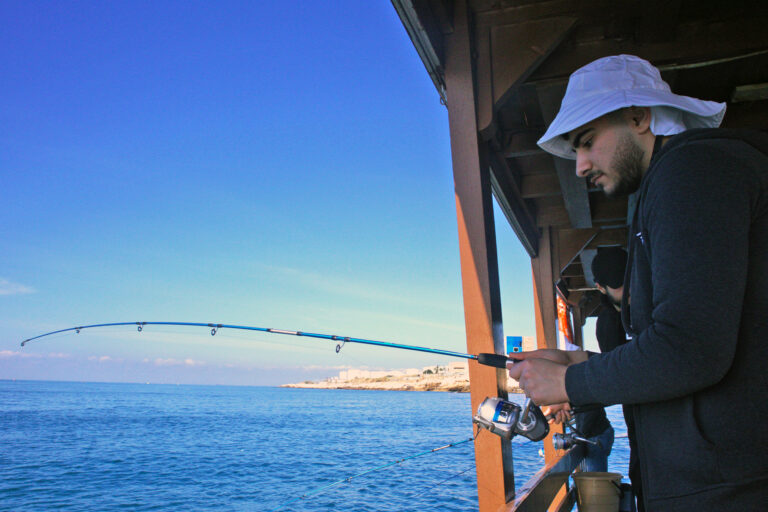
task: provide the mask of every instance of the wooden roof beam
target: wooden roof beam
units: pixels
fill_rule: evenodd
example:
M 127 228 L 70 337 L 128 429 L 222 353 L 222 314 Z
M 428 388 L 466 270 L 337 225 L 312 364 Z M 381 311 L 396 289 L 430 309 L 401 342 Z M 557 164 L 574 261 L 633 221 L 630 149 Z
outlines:
M 569 217 L 562 198 L 563 197 L 549 196 L 533 199 L 536 211 L 536 224 L 540 227 L 552 226 L 558 228 L 572 228 Z
M 570 0 L 558 0 L 538 1 L 520 5 L 500 6 L 498 0 L 473 0 L 472 4 L 477 14 L 476 18 L 478 26 L 489 26 L 516 23 L 555 16 L 572 16 L 577 14 L 579 10 L 605 9 L 616 8 L 616 0 L 581 0 L 577 2 Z
M 559 180 L 557 176 L 553 174 L 540 174 L 538 175 L 523 175 L 521 181 L 521 196 L 526 199 L 554 196 L 560 196 L 561 192 Z
M 547 153 L 542 153 L 524 156 L 520 156 L 514 159 L 515 167 L 519 172 L 521 176 L 541 174 L 550 174 L 556 177 L 556 174 L 551 156 Z
M 600 229 L 593 228 L 591 229 L 561 229 L 557 231 L 558 240 L 559 260 L 562 263 L 560 269 L 561 276 L 567 267 L 577 261 L 580 253 L 586 246 L 602 234 Z
M 495 114 L 498 108 L 514 94 L 515 86 L 523 83 L 550 55 L 565 38 L 574 26 L 577 19 L 566 17 L 543 20 L 538 20 L 494 26 L 477 24 L 475 41 L 477 56 L 476 66 L 477 72 L 477 96 L 478 116 L 477 123 L 484 138 L 489 141 L 496 133 Z
M 443 48 L 442 40 L 437 41 L 441 36 L 438 31 L 431 28 L 428 23 L 434 18 L 422 14 L 426 6 L 421 2 L 410 0 L 392 0 L 393 5 L 427 71 L 437 90 L 443 102 L 446 102 L 446 87 L 443 67 L 442 63 L 443 59 L 437 52 Z
M 593 38 L 579 42 L 578 33 L 574 33 L 572 44 L 564 45 L 559 48 L 531 75 L 529 83 L 565 83 L 572 72 L 592 61 L 607 55 L 626 54 L 636 55 L 648 60 L 658 66 L 662 71 L 684 65 L 694 65 L 698 63 L 717 62 L 723 59 L 745 57 L 767 48 L 764 32 L 768 17 L 757 15 L 753 17 L 720 21 L 699 20 L 680 24 L 677 31 L 678 37 L 671 41 L 648 43 L 639 43 L 633 40 L 633 34 L 627 34 L 628 37 L 604 38 Z M 711 41 L 719 41 L 723 43 L 713 46 Z M 583 20 L 583 26 L 588 24 L 590 20 Z
M 524 131 L 509 135 L 509 139 L 502 152 L 506 158 L 517 158 L 545 154 L 544 150 L 537 146 L 536 142 L 540 136 L 540 133 L 533 133 L 528 131 Z
M 493 105 L 502 104 L 514 92 L 514 86 L 523 83 L 555 50 L 575 26 L 576 17 L 556 17 L 543 20 L 536 20 L 492 27 L 490 31 L 490 42 L 492 55 L 493 97 Z

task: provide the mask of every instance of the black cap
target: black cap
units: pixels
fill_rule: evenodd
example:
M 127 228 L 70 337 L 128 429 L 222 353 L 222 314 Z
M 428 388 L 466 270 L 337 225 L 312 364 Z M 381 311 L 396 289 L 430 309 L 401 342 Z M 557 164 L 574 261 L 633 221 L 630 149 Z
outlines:
M 598 249 L 598 253 L 592 261 L 591 268 L 595 282 L 605 287 L 606 286 L 615 289 L 620 288 L 623 284 L 625 270 L 627 262 L 627 253 L 622 247 L 609 247 Z

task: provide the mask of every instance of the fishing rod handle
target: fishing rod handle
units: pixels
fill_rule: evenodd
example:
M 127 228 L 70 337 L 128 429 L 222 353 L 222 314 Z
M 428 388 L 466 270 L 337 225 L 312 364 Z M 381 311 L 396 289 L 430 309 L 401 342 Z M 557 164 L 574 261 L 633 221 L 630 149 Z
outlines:
M 491 353 L 479 353 L 477 356 L 477 361 L 481 364 L 498 368 L 505 369 L 507 368 L 507 362 L 511 361 L 515 362 L 516 360 L 505 357 L 507 356 Z

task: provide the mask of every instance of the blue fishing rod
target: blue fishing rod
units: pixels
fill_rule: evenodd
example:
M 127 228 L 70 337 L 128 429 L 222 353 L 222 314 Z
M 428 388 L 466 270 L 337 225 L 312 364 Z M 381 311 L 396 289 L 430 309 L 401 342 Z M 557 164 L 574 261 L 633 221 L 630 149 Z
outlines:
M 355 343 L 431 353 L 477 361 L 481 364 L 501 368 L 506 368 L 508 358 L 502 355 L 487 353 L 481 353 L 477 355 L 433 348 L 402 344 L 344 336 L 313 333 L 301 331 L 238 325 L 190 322 L 116 322 L 78 326 L 49 332 L 21 341 L 22 348 L 29 342 L 45 337 L 73 331 L 77 333 L 85 329 L 122 326 L 137 326 L 137 330 L 141 332 L 145 326 L 157 325 L 166 326 L 205 327 L 211 329 L 211 336 L 215 335 L 219 329 L 230 329 L 261 332 L 315 338 L 336 341 L 336 353 L 340 352 L 345 343 Z
M 471 354 L 419 346 L 350 337 L 262 327 L 207 323 L 187 322 L 120 322 L 85 325 L 48 332 L 22 341 L 21 346 L 44 337 L 73 331 L 77 333 L 85 329 L 124 326 L 136 326 L 139 333 L 147 326 L 156 325 L 163 326 L 208 327 L 213 337 L 220 329 L 231 329 L 315 338 L 336 341 L 337 354 L 347 342 L 416 351 L 474 360 L 483 365 L 506 369 L 508 361 L 516 361 L 503 355 L 489 353 Z M 533 441 L 540 441 L 549 433 L 547 420 L 541 410 L 528 399 L 524 409 L 518 405 L 500 398 L 488 397 L 483 401 L 478 409 L 478 414 L 473 417 L 473 423 L 508 440 L 517 435 L 521 435 Z

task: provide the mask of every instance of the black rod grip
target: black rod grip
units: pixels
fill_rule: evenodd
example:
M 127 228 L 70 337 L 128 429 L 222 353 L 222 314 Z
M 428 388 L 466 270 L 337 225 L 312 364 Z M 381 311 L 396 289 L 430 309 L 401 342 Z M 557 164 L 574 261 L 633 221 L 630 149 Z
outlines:
M 506 369 L 507 361 L 516 361 L 503 355 L 496 354 L 492 353 L 479 353 L 477 356 L 477 361 L 481 364 L 498 368 Z

